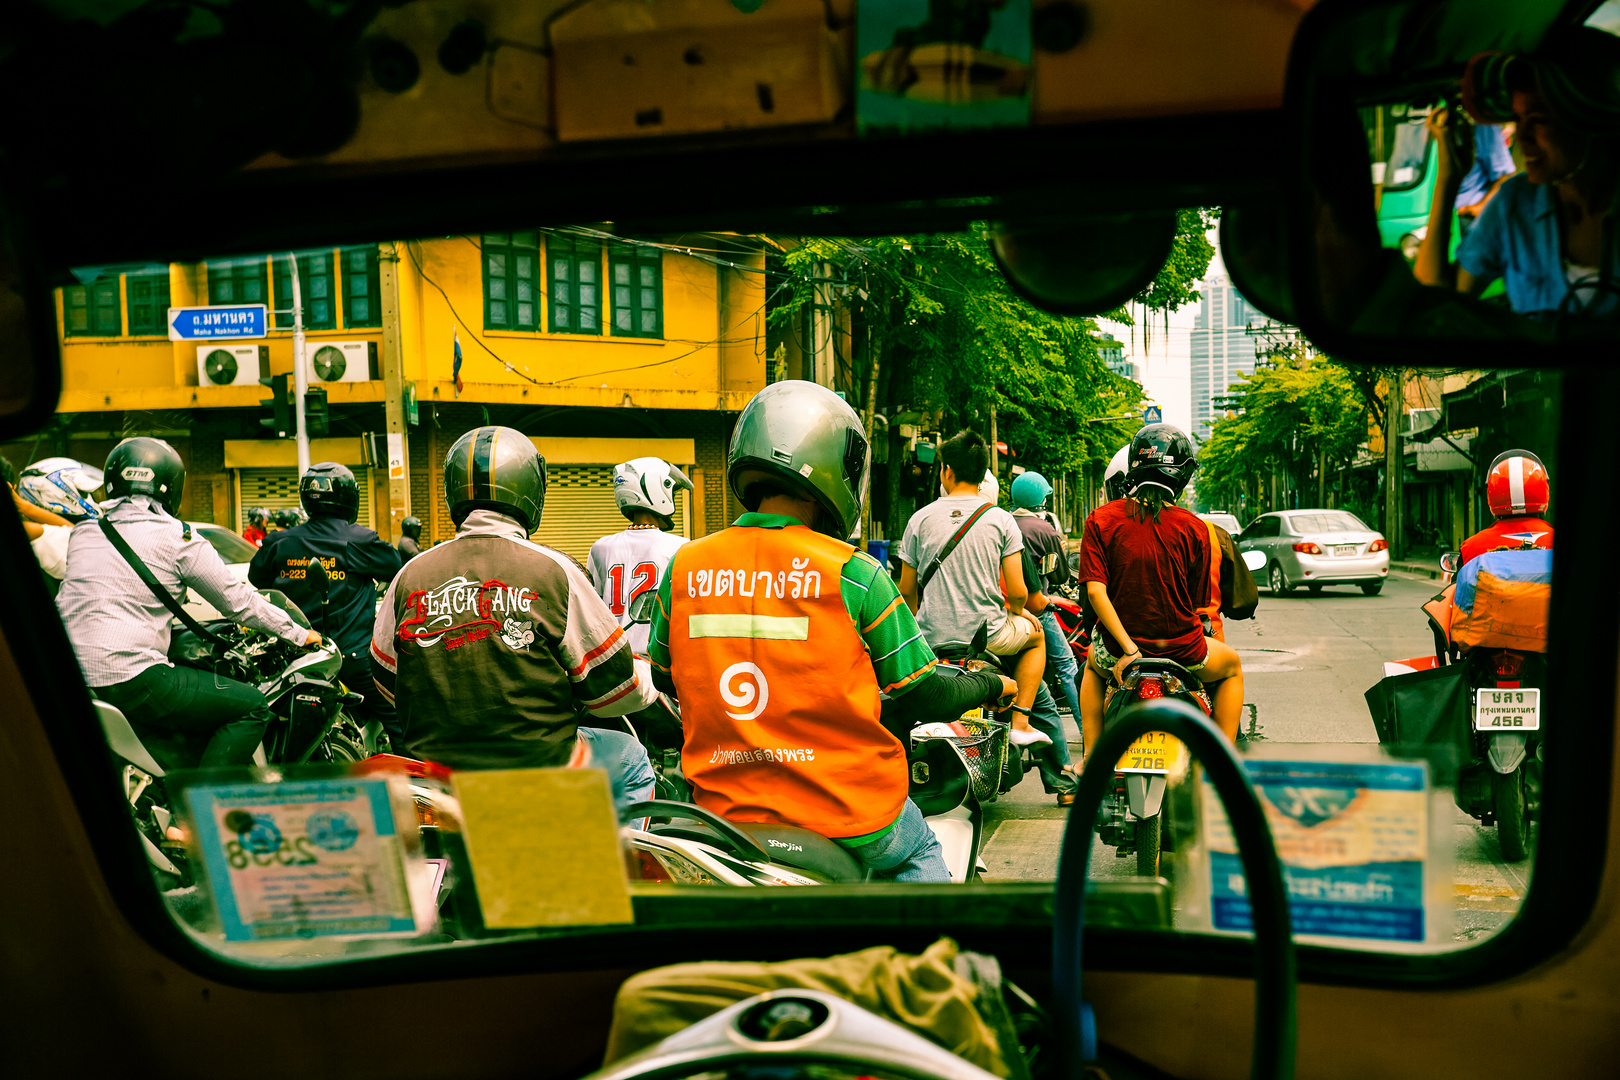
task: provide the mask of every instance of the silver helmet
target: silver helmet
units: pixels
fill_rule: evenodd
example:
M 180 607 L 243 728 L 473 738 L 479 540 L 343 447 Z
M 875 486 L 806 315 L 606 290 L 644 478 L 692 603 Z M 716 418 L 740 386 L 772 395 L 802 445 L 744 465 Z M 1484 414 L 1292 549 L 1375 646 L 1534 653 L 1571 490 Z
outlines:
M 752 511 L 760 500 L 749 493 L 763 482 L 813 499 L 824 512 L 812 527 L 843 540 L 852 535 L 860 519 L 867 492 L 867 441 L 862 423 L 853 409 L 832 390 L 812 382 L 793 380 L 769 384 L 750 401 L 738 418 L 728 458 L 728 480 L 738 499 Z

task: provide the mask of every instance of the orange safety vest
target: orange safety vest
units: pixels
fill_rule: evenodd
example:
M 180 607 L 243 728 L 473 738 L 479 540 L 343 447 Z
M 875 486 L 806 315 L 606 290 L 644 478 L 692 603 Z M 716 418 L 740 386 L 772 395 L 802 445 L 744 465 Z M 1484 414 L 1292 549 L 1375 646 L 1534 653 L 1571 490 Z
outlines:
M 794 824 L 833 838 L 861 836 L 886 828 L 898 817 L 909 791 L 905 749 L 880 723 L 880 688 L 865 644 L 843 604 L 840 573 L 855 549 L 802 526 L 784 528 L 732 527 L 679 547 L 671 564 L 670 667 L 680 703 L 685 737 L 681 764 L 698 804 L 732 821 Z
M 1211 591 L 1211 603 L 1197 608 L 1197 613 L 1210 619 L 1212 629 L 1211 634 L 1215 639 L 1224 641 L 1224 630 L 1220 612 L 1222 601 L 1220 578 L 1222 551 L 1214 523 L 1204 520 L 1210 548 L 1209 567 Z

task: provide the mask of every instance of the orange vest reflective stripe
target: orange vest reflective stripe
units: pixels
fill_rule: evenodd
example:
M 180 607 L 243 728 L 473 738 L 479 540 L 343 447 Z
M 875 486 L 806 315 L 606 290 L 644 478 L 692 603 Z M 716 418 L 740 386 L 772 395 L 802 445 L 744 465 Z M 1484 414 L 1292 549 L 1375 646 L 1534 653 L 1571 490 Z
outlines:
M 831 838 L 860 836 L 885 828 L 897 818 L 909 791 L 904 747 L 880 722 L 879 686 L 862 638 L 842 603 L 840 572 L 855 549 L 798 525 L 790 528 L 733 527 L 679 547 L 671 564 L 670 664 L 680 703 L 685 737 L 681 764 L 698 804 L 732 821 L 797 824 Z

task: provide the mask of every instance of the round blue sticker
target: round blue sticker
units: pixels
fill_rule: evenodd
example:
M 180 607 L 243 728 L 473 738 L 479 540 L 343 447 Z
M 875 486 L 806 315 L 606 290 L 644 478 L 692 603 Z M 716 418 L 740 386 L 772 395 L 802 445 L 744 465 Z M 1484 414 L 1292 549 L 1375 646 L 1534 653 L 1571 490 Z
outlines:
M 254 815 L 251 827 L 239 832 L 241 842 L 247 850 L 256 854 L 270 854 L 278 850 L 282 843 L 282 835 L 273 818 L 268 815 Z
M 328 851 L 346 850 L 355 844 L 359 836 L 359 830 L 353 818 L 344 810 L 318 810 L 306 819 L 306 834 L 313 843 Z

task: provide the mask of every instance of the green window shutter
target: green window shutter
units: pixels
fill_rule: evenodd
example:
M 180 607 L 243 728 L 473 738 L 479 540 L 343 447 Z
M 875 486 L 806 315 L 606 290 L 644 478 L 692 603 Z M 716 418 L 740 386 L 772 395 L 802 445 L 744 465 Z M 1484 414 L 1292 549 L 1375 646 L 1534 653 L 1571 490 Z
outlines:
M 331 252 L 312 252 L 298 255 L 299 281 L 303 304 L 303 319 L 305 330 L 336 329 L 336 299 L 334 295 L 333 256 Z M 291 313 L 293 295 L 289 259 L 285 254 L 273 258 L 274 272 L 274 306 L 290 313 L 274 317 L 274 327 L 288 329 L 294 326 L 294 317 Z
M 600 334 L 602 305 L 601 288 L 601 261 L 600 244 L 591 240 L 570 238 L 553 234 L 547 238 L 547 255 L 550 307 L 550 330 L 560 333 Z
M 266 258 L 261 256 L 247 259 L 211 261 L 207 263 L 209 301 L 210 305 L 238 305 L 268 303 L 266 283 Z
M 540 305 L 537 284 L 540 255 L 538 233 L 529 231 L 506 234 L 483 234 L 481 240 L 483 267 L 486 329 L 538 330 Z
M 663 336 L 662 309 L 662 250 L 649 246 L 613 245 L 609 252 L 612 277 L 613 335 L 658 338 Z
M 107 279 L 101 279 L 86 285 L 73 285 L 64 289 L 64 328 L 66 336 L 120 336 L 122 332 L 118 276 Z
M 345 327 L 380 327 L 382 323 L 377 245 L 341 249 L 343 289 L 343 318 Z
M 134 335 L 168 335 L 167 309 L 170 304 L 170 276 L 165 270 L 126 275 L 125 283 L 128 309 L 129 334 Z

